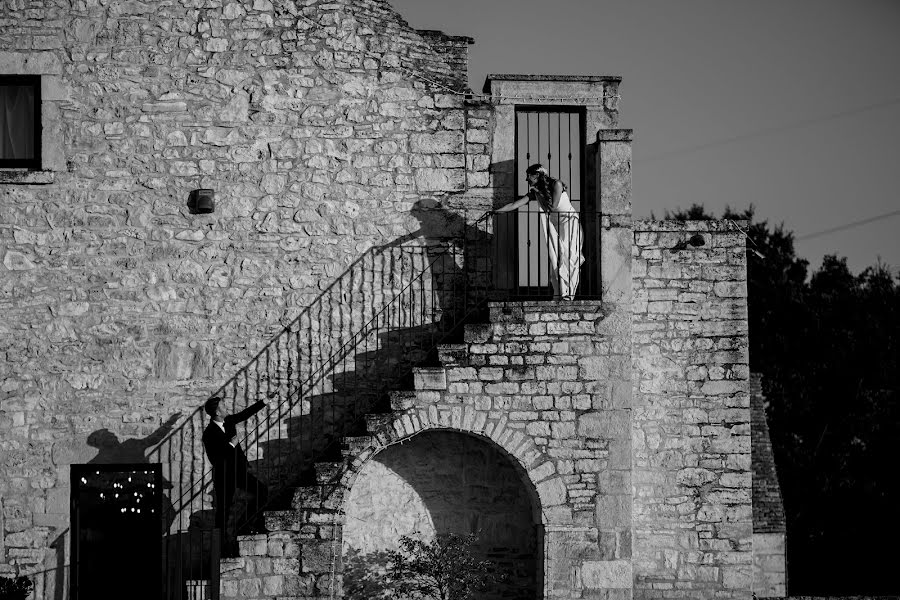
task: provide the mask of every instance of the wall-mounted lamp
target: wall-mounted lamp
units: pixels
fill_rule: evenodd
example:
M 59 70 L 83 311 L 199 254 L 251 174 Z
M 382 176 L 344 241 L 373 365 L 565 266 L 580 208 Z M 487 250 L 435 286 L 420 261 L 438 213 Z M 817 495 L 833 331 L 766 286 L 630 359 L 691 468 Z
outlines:
M 210 189 L 198 189 L 191 191 L 187 203 L 190 214 L 204 214 L 213 213 L 215 209 L 214 196 L 214 190 Z
M 688 239 L 680 241 L 674 246 L 670 250 L 672 253 L 687 249 L 688 246 L 699 247 L 705 245 L 705 241 L 702 235 L 698 234 L 695 234 Z

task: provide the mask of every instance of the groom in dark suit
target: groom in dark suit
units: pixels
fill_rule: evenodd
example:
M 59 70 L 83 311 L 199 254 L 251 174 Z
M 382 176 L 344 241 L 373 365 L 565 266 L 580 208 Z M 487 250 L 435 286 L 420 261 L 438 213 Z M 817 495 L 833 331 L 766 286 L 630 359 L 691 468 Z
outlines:
M 224 556 L 236 555 L 232 536 L 226 535 L 226 526 L 233 502 L 236 489 L 241 489 L 253 496 L 248 502 L 246 514 L 250 521 L 241 528 L 240 516 L 236 517 L 239 534 L 255 533 L 264 531 L 264 523 L 260 509 L 265 505 L 268 495 L 267 487 L 250 472 L 247 459 L 237 439 L 236 425 L 248 419 L 265 407 L 265 401 L 260 401 L 233 415 L 228 414 L 219 397 L 211 397 L 203 407 L 212 420 L 205 430 L 203 436 L 205 450 L 213 469 L 213 479 L 216 502 L 215 525 L 222 532 L 224 545 Z

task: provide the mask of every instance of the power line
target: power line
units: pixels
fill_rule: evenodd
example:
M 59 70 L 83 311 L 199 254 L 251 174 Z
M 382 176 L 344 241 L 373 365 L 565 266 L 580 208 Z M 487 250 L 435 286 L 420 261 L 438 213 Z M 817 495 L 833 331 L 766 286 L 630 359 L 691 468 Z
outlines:
M 796 241 L 810 239 L 853 228 L 885 219 L 899 215 L 900 215 L 900 210 L 894 210 L 894 211 L 865 219 L 848 223 L 820 231 L 796 237 Z
M 795 129 L 801 128 L 878 109 L 900 104 L 900 96 L 880 102 L 804 120 L 789 124 L 765 128 L 757 131 L 703 143 L 693 146 L 664 152 L 637 159 L 642 163 L 653 162 L 694 153 L 725 145 L 746 141 Z

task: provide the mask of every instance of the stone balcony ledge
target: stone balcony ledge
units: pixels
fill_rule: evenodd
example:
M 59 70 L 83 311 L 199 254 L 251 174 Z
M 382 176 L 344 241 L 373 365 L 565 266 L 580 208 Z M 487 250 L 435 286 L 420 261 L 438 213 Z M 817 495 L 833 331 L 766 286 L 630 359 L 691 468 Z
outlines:
M 594 299 L 586 300 L 525 300 L 495 301 L 487 302 L 492 321 L 508 321 L 510 317 L 548 313 L 557 315 L 574 313 L 581 314 L 589 313 L 598 316 L 604 316 L 610 312 L 609 304 L 603 301 Z M 528 320 L 536 320 L 536 316 Z
M 748 220 L 730 219 L 700 220 L 666 220 L 634 219 L 633 224 L 634 232 L 719 232 L 738 231 L 735 225 L 745 231 L 749 226 Z
M 487 74 L 482 92 L 487 93 L 491 92 L 491 82 L 496 81 L 539 82 L 591 83 L 595 83 L 610 82 L 619 83 L 623 80 L 621 76 L 602 75 L 558 75 L 536 74 Z

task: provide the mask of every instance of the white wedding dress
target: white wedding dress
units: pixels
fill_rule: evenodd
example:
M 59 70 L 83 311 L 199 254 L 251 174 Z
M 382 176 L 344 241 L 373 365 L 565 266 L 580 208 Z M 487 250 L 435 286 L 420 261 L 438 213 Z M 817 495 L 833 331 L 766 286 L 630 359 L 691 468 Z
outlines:
M 571 202 L 567 191 L 563 191 L 557 207 L 549 212 L 542 210 L 540 213 L 541 229 L 544 234 L 547 245 L 551 269 L 550 277 L 555 299 L 572 300 L 579 285 L 580 268 L 584 261 L 583 250 L 583 234 L 578 213 Z

